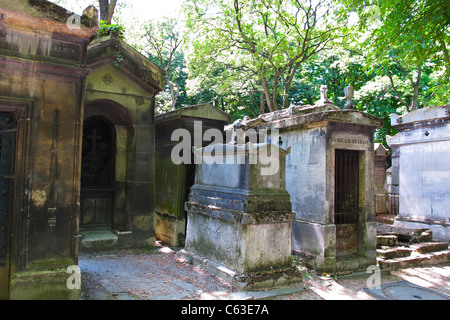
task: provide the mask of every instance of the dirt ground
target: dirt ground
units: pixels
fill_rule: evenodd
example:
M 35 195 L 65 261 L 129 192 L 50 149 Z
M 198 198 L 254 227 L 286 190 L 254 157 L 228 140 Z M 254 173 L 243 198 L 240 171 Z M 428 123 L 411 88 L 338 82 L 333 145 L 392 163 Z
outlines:
M 82 274 L 82 300 L 89 300 L 237 300 L 256 299 L 287 300 L 380 300 L 381 298 L 368 293 L 365 289 L 370 285 L 373 273 L 362 272 L 345 275 L 320 275 L 302 268 L 303 282 L 286 287 L 262 291 L 246 292 L 234 291 L 230 285 L 201 268 L 190 263 L 179 259 L 175 251 L 167 247 L 160 246 L 155 251 L 136 250 L 125 250 L 95 254 L 81 253 L 79 259 L 79 264 Z M 381 271 L 380 275 L 381 285 L 405 280 L 409 282 L 441 293 L 450 296 L 450 263 L 442 265 L 418 268 L 412 268 L 395 271 Z

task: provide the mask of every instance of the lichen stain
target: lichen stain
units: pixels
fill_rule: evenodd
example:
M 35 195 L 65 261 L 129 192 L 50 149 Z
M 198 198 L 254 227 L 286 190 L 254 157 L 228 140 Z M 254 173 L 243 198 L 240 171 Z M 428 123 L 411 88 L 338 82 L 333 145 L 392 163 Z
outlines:
M 33 190 L 32 195 L 32 200 L 35 206 L 38 207 L 42 207 L 45 203 L 47 199 L 47 192 L 48 191 L 39 189 L 37 190 Z

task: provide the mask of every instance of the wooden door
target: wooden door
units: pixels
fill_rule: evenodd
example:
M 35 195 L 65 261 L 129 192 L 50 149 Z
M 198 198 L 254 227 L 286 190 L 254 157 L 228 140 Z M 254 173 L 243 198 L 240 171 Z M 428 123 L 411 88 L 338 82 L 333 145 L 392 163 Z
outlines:
M 115 134 L 114 127 L 107 119 L 100 117 L 93 117 L 86 120 L 83 125 L 82 167 L 81 180 L 81 196 L 80 227 L 103 228 L 111 228 L 112 224 L 112 217 L 114 198 L 115 168 Z

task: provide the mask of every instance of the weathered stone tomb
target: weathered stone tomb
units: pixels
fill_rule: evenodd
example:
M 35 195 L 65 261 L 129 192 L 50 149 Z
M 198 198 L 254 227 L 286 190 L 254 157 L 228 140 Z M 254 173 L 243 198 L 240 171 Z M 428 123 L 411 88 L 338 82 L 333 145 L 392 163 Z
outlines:
M 396 219 L 394 226 L 414 229 L 427 228 L 431 230 L 435 239 L 450 242 L 450 142 L 450 105 L 429 108 L 419 109 L 401 116 L 391 115 L 391 123 L 400 133 L 388 139 L 388 143 L 392 150 L 393 157 L 392 174 L 392 183 L 398 187 L 399 193 L 399 215 Z
M 69 290 L 65 282 L 69 275 L 66 267 L 77 264 L 78 250 L 77 243 L 81 164 L 80 160 L 83 113 L 83 95 L 85 80 L 88 73 L 86 66 L 86 52 L 89 41 L 97 32 L 97 24 L 83 15 L 77 28 L 68 22 L 73 13 L 46 1 L 0 1 L 0 14 L 0 177 L 0 299 L 62 299 L 79 297 L 80 289 Z
M 197 165 L 195 180 L 186 207 L 188 213 L 186 243 L 185 247 L 181 253 L 238 288 L 246 289 L 272 286 L 301 279 L 300 275 L 291 268 L 291 226 L 293 218 L 289 196 L 285 189 L 284 158 L 288 152 L 272 144 L 248 144 L 244 145 L 226 144 L 215 144 L 196 151 L 196 157 L 202 157 L 203 162 Z M 273 161 L 279 163 L 279 171 L 265 175 L 263 171 L 267 168 L 267 162 L 260 160 L 269 155 L 273 157 Z
M 210 129 L 215 129 L 223 133 L 224 125 L 230 122 L 232 117 L 221 110 L 210 104 L 201 104 L 177 109 L 160 115 L 155 118 L 155 151 L 156 157 L 155 161 L 156 175 L 155 207 L 156 219 L 156 238 L 173 246 L 183 246 L 186 233 L 186 213 L 184 205 L 188 198 L 190 188 L 194 183 L 195 166 L 193 155 L 189 147 L 189 155 L 184 159 L 188 160 L 182 163 L 173 163 L 172 152 L 176 152 L 177 156 L 183 151 L 173 149 L 184 140 L 176 134 L 176 130 L 180 129 L 189 134 L 189 146 L 204 147 L 212 142 L 208 139 L 203 139 L 205 132 Z
M 310 267 L 318 270 L 329 271 L 350 270 L 376 264 L 376 225 L 374 221 L 373 203 L 374 197 L 374 130 L 381 124 L 379 119 L 351 108 L 342 110 L 332 104 L 326 97 L 326 88 L 322 88 L 322 99 L 314 106 L 292 106 L 287 109 L 260 115 L 260 124 L 253 127 L 259 131 L 264 130 L 268 132 L 278 130 L 280 147 L 291 148 L 291 152 L 286 158 L 286 188 L 289 193 L 295 217 L 292 227 L 292 249 L 304 256 Z
M 388 163 L 387 159 L 389 155 L 389 150 L 381 143 L 375 143 L 374 148 L 374 190 L 375 194 L 384 195 L 388 193 L 386 172 Z
M 86 80 L 85 104 L 84 108 L 81 174 L 80 215 L 81 250 L 131 247 L 154 246 L 155 240 L 154 216 L 155 196 L 155 153 L 154 98 L 163 85 L 162 70 L 149 60 L 115 35 L 111 35 L 93 40 L 89 45 L 87 52 L 87 66 L 92 70 Z

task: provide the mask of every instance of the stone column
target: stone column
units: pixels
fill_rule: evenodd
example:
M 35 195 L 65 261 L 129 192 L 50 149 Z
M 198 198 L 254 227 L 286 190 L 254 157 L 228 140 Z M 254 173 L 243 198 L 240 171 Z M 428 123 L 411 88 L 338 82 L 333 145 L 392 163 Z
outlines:
M 154 206 L 155 190 L 154 185 L 155 169 L 154 154 L 155 150 L 154 139 L 154 118 L 153 109 L 154 99 L 152 99 L 151 105 L 146 108 L 139 109 L 136 113 L 136 122 L 134 126 L 135 142 L 132 165 L 132 171 L 129 184 L 129 191 L 131 195 L 129 199 L 129 206 L 131 210 L 133 233 L 133 246 L 152 246 L 153 248 L 156 239 L 154 221 Z

